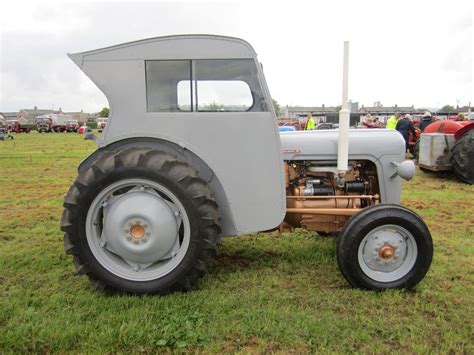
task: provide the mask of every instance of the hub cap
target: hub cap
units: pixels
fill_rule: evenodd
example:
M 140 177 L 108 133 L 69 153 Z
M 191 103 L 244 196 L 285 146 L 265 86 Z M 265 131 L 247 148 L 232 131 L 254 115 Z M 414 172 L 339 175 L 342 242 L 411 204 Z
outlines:
M 360 267 L 365 274 L 372 279 L 379 282 L 392 282 L 400 279 L 410 272 L 416 262 L 417 254 L 417 247 L 416 242 L 413 236 L 409 231 L 402 227 L 397 225 L 384 225 L 374 229 L 366 235 L 359 246 L 358 253 L 358 259 Z
M 110 272 L 122 278 L 135 281 L 147 281 L 157 279 L 171 272 L 182 260 L 187 250 L 190 240 L 190 230 L 189 219 L 183 206 L 174 194 L 162 185 L 150 180 L 140 179 L 126 179 L 107 186 L 92 202 L 87 216 L 86 229 L 87 240 L 91 250 L 99 263 Z
M 138 240 L 142 239 L 145 235 L 145 229 L 139 224 L 135 224 L 134 226 L 133 224 L 129 231 L 131 236 L 135 239 Z

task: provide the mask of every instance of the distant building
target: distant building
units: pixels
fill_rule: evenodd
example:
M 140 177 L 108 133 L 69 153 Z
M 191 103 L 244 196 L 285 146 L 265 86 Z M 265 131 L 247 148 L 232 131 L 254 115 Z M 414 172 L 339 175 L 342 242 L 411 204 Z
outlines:
M 363 114 L 367 114 L 369 113 L 376 116 L 381 115 L 385 116 L 388 115 L 392 115 L 397 112 L 407 114 L 405 113 L 414 114 L 420 113 L 421 110 L 414 108 L 414 106 L 413 105 L 408 107 L 400 106 L 397 105 L 393 106 L 379 106 L 365 107 L 363 104 L 359 110 L 359 113 Z
M 385 122 L 389 117 L 396 113 L 405 114 L 416 115 L 421 114 L 427 110 L 423 109 L 418 109 L 413 106 L 415 105 L 409 106 L 397 106 L 399 105 L 391 106 L 382 106 L 379 102 L 378 105 L 365 107 L 363 104 L 359 110 L 360 118 L 360 122 L 364 122 L 368 113 L 375 117 L 379 118 L 381 122 Z
M 58 112 L 50 109 L 38 109 L 36 106 L 32 109 L 20 109 L 20 110 L 17 114 L 17 118 L 22 118 L 27 120 L 29 125 L 30 124 L 35 124 L 36 122 L 36 118 L 43 115 L 48 114 L 52 114 Z
M 291 119 L 295 120 L 301 117 L 305 117 L 309 114 L 315 115 L 336 114 L 340 107 L 332 106 L 327 106 L 323 105 L 319 107 L 317 106 L 288 106 L 288 105 L 281 108 L 281 112 L 279 118 L 282 119 Z
M 468 106 L 464 106 L 460 107 L 459 105 L 455 108 L 454 112 L 458 114 L 459 113 L 465 113 L 471 111 L 472 111 L 472 107 Z
M 17 112 L 1 112 L 2 115 L 5 121 L 8 120 L 16 120 L 17 118 Z
M 59 110 L 45 109 L 38 109 L 36 106 L 32 109 L 21 109 L 17 112 L 2 112 L 5 120 L 14 120 L 22 118 L 28 121 L 28 124 L 36 124 L 37 117 L 47 114 L 65 114 L 71 116 L 76 120 L 81 123 L 83 123 L 89 120 L 95 120 L 99 114 L 93 113 L 86 113 L 81 110 L 80 112 L 63 112 L 60 107 Z
M 76 120 L 81 124 L 87 122 L 90 118 L 95 119 L 95 115 L 93 114 L 85 113 L 81 110 L 80 112 L 64 112 L 64 114 L 72 116 L 74 120 Z

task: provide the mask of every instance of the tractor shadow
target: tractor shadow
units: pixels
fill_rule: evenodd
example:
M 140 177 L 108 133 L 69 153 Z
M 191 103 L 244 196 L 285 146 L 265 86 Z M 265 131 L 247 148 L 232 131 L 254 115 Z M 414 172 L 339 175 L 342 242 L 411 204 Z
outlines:
M 304 236 L 291 233 L 273 233 L 268 234 L 262 233 L 251 237 L 225 238 L 223 243 L 219 246 L 215 261 L 209 272 L 212 278 L 216 278 L 220 282 L 243 275 L 256 275 L 263 278 L 277 275 L 283 279 L 293 278 L 300 274 L 320 275 L 327 280 L 341 277 L 337 269 L 336 252 L 336 242 L 334 237 L 322 237 L 315 233 L 306 232 Z M 334 274 L 328 278 L 328 274 Z

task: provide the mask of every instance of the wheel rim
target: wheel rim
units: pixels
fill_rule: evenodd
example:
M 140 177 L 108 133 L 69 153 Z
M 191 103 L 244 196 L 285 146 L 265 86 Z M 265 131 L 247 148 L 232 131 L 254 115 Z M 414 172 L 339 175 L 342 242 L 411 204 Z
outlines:
M 416 242 L 412 234 L 407 230 L 401 226 L 389 224 L 378 227 L 369 232 L 364 238 L 358 248 L 358 262 L 363 272 L 370 278 L 379 282 L 392 282 L 400 279 L 407 275 L 413 267 L 416 261 L 418 253 Z
M 111 273 L 121 278 L 133 281 L 150 281 L 163 277 L 175 269 L 183 259 L 188 249 L 190 242 L 190 224 L 188 216 L 184 207 L 176 196 L 168 189 L 159 183 L 145 179 L 125 179 L 112 184 L 101 191 L 93 201 L 88 212 L 86 222 L 86 236 L 91 251 L 98 262 Z

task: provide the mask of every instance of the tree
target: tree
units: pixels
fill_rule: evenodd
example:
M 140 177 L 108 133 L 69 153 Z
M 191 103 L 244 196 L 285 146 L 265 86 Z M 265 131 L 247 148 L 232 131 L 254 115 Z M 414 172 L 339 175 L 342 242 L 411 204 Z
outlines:
M 272 99 L 272 101 L 276 115 L 279 116 L 281 112 L 279 103 L 276 101 L 278 100 Z
M 446 105 L 442 107 L 440 111 L 444 113 L 451 113 L 455 112 L 455 108 L 453 106 L 449 105 Z
M 104 107 L 99 113 L 99 117 L 108 117 L 109 115 L 109 109 L 108 107 Z
M 214 100 L 213 102 L 208 104 L 204 105 L 204 110 L 207 111 L 220 111 L 224 109 L 224 105 L 216 103 Z

